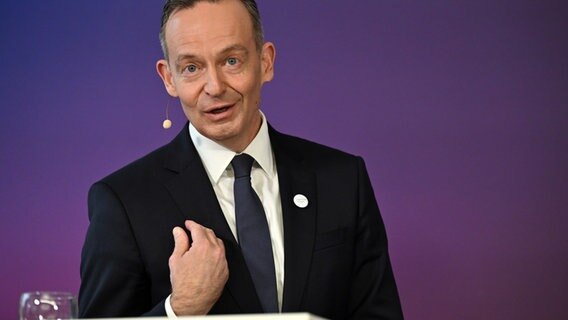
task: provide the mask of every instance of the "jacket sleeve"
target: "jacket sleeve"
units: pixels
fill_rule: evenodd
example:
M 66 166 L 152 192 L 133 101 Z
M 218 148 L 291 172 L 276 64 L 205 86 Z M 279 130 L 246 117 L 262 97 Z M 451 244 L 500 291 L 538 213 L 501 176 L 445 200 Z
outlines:
M 356 232 L 355 257 L 353 269 L 353 274 L 349 305 L 349 319 L 403 319 L 402 311 L 398 293 L 389 257 L 386 233 L 385 229 L 365 165 L 362 158 L 358 158 L 358 185 L 359 205 Z
M 81 283 L 79 295 L 79 313 L 81 318 L 104 317 L 116 317 L 161 315 L 165 316 L 164 300 L 152 306 L 151 297 L 151 287 L 129 219 L 118 195 L 106 183 L 100 182 L 93 185 L 89 191 L 88 204 L 90 222 L 82 252 L 80 272 L 81 276 Z

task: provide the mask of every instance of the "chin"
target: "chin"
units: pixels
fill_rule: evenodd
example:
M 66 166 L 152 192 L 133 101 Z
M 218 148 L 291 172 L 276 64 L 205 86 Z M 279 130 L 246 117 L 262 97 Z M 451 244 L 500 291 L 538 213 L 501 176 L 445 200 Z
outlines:
M 205 135 L 209 138 L 215 141 L 220 142 L 231 140 L 238 136 L 237 132 L 231 128 L 227 128 L 222 126 L 219 126 L 214 128 L 207 130 L 204 131 Z

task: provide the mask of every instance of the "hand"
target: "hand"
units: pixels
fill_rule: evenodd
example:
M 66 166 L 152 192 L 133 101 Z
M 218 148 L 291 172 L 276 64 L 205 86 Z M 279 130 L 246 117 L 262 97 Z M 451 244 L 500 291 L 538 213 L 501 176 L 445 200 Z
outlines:
M 172 308 L 176 315 L 206 315 L 215 303 L 219 299 L 229 275 L 224 246 L 222 240 L 216 237 L 213 231 L 195 222 L 187 220 L 184 225 L 190 231 L 193 242 L 191 244 L 185 231 L 177 226 L 173 230 L 175 245 L 173 252 L 169 260 L 170 276 L 172 291 L 170 301 Z

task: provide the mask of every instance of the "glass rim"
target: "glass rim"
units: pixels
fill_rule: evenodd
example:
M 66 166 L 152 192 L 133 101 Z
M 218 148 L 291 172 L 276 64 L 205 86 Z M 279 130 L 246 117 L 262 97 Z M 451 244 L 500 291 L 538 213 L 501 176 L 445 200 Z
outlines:
M 75 298 L 75 296 L 73 293 L 66 291 L 27 291 L 21 293 L 21 297 L 32 296 L 39 296 L 46 295 L 57 298 Z

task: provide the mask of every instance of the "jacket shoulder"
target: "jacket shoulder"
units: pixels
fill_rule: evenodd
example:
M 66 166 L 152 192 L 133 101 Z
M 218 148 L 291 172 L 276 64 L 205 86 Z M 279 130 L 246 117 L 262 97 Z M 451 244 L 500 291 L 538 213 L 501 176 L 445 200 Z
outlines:
M 280 152 L 300 157 L 306 161 L 315 161 L 319 163 L 330 161 L 337 162 L 337 161 L 342 162 L 346 161 L 349 162 L 357 161 L 357 159 L 361 159 L 361 157 L 338 149 L 299 137 L 275 132 L 273 148 Z

